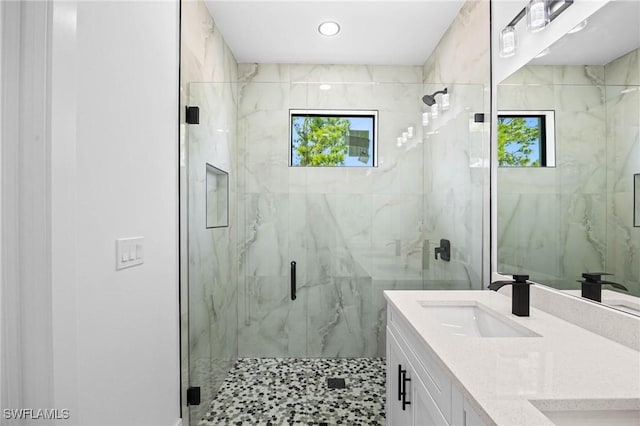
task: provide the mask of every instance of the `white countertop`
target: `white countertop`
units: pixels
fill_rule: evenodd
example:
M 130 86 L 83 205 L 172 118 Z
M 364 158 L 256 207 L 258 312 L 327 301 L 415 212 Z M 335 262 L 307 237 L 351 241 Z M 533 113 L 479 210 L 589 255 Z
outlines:
M 528 318 L 511 315 L 511 298 L 492 291 L 385 291 L 386 299 L 416 331 L 448 371 L 454 384 L 483 411 L 486 416 L 498 425 L 553 425 L 529 400 L 553 400 L 539 404 L 566 410 L 585 400 L 597 399 L 603 408 L 607 408 L 607 400 L 628 399 L 632 405 L 640 403 L 640 352 L 634 350 L 532 307 Z M 427 315 L 419 302 L 433 302 L 454 301 L 477 302 L 540 335 L 540 337 L 463 337 L 446 334 L 438 323 Z

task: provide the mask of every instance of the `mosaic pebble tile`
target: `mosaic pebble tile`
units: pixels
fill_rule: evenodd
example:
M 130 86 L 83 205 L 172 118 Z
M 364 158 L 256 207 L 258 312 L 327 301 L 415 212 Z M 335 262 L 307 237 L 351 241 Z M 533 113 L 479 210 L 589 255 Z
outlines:
M 204 426 L 237 425 L 325 425 L 329 426 L 342 425 L 385 425 L 385 360 L 381 358 L 348 358 L 326 359 L 300 358 L 242 358 L 237 360 L 215 398 L 211 403 L 204 417 L 198 424 Z M 347 389 L 329 389 L 326 382 L 329 377 L 345 379 Z

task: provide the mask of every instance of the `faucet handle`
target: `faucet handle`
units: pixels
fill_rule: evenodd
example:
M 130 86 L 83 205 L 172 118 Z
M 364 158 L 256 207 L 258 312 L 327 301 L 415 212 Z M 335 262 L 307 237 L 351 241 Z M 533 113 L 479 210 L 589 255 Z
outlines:
M 590 273 L 582 273 L 582 277 L 588 281 L 586 282 L 596 282 L 601 281 L 602 276 L 607 275 L 612 275 L 614 274 L 603 272 L 594 272 Z

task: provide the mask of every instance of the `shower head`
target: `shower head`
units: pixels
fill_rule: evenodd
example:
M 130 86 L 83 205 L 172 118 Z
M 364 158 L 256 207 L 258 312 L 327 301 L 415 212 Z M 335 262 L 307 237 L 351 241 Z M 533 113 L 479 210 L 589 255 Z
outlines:
M 434 95 L 426 95 L 422 97 L 422 101 L 428 106 L 431 106 L 435 104 L 435 99 Z
M 438 94 L 447 94 L 448 92 L 447 88 L 443 89 L 445 90 L 437 91 L 431 95 L 427 95 L 423 96 L 422 100 L 427 106 L 431 106 L 435 104 L 436 103 L 435 96 Z

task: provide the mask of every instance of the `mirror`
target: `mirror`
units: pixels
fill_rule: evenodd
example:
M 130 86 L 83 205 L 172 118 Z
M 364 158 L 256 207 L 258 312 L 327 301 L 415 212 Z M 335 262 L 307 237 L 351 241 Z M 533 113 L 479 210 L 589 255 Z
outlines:
M 513 120 L 499 130 L 499 154 L 520 156 L 516 167 L 497 167 L 497 271 L 529 274 L 532 280 L 580 296 L 582 273 L 606 271 L 614 275 L 602 278 L 624 285 L 629 291 L 617 290 L 608 285 L 602 288 L 602 302 L 640 316 L 640 229 L 633 224 L 640 225 L 640 180 L 637 176 L 640 171 L 640 1 L 611 1 L 588 18 L 584 27 L 568 33 L 497 86 L 497 111 L 519 112 L 526 117 L 518 123 Z M 554 111 L 555 145 L 546 149 L 555 159 L 555 166 L 540 166 L 540 140 L 529 112 Z
M 208 163 L 206 165 L 206 228 L 211 228 L 226 227 L 229 225 L 228 220 L 228 214 L 229 182 L 228 173 Z

